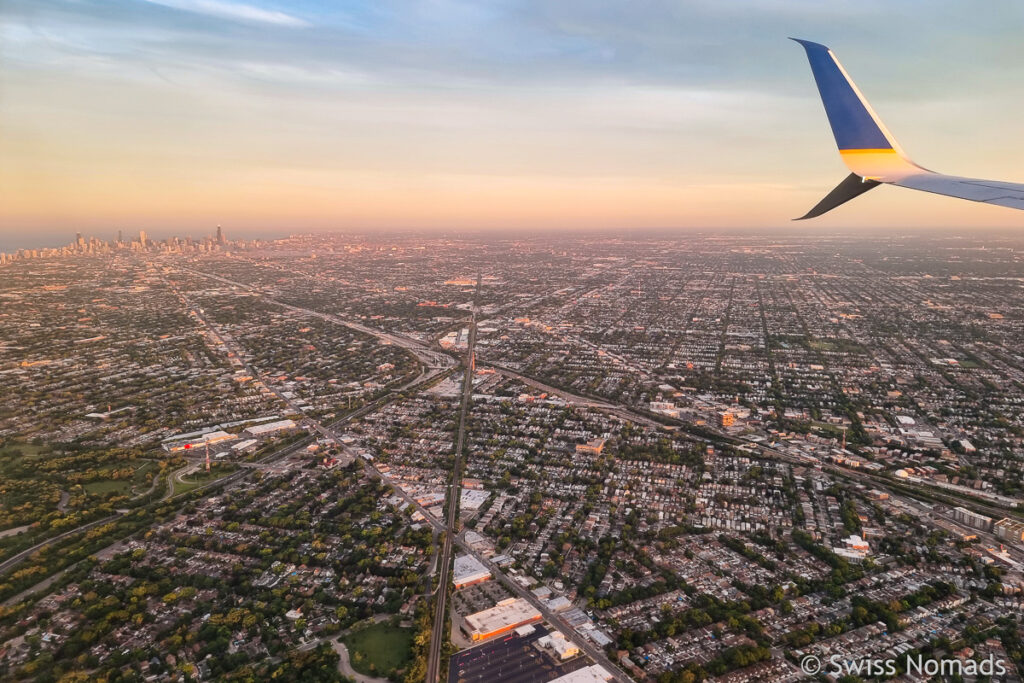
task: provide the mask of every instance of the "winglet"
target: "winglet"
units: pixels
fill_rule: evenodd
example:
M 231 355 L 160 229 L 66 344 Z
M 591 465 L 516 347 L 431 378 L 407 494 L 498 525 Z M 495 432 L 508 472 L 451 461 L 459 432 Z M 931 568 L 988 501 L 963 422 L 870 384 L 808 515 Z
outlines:
M 792 38 L 804 47 L 839 150 L 896 150 L 898 146 L 851 79 L 828 47 L 810 41 Z
M 846 179 L 802 219 L 815 217 L 855 197 L 881 182 L 893 182 L 925 171 L 905 157 L 899 146 L 830 49 L 822 44 L 800 39 L 791 38 L 804 48 L 842 160 L 856 177 L 872 183 L 862 185 L 858 180 Z
M 879 182 L 860 177 L 854 173 L 851 173 L 804 216 L 792 220 L 804 220 L 817 217 L 864 193 L 880 184 Z
M 800 220 L 818 216 L 883 183 L 930 193 L 1024 210 L 1024 183 L 997 182 L 936 173 L 920 167 L 906 158 L 895 141 L 829 48 L 818 43 L 794 38 L 805 50 L 842 159 L 852 173 Z

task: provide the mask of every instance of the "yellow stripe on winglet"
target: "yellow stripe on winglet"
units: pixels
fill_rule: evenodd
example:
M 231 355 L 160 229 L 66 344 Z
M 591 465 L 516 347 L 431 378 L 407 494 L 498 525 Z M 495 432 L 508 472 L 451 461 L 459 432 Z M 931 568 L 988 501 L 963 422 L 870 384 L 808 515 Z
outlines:
M 897 154 L 896 150 L 891 148 L 884 149 L 843 149 L 839 150 L 841 155 L 852 154 Z

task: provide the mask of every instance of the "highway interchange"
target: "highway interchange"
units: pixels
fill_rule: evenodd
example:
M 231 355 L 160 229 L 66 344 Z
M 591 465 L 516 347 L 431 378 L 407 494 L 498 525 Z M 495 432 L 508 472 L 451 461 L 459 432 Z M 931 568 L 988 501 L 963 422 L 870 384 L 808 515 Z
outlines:
M 622 682 L 630 678 L 598 648 L 550 610 L 533 593 L 514 581 L 499 567 L 469 547 L 458 525 L 458 509 L 465 458 L 466 417 L 471 403 L 474 368 L 485 367 L 561 398 L 574 405 L 606 411 L 628 420 L 654 427 L 665 427 L 664 423 L 622 404 L 572 394 L 502 366 L 480 362 L 475 357 L 477 309 L 474 305 L 469 323 L 469 340 L 465 354 L 457 360 L 424 341 L 370 327 L 329 314 L 276 301 L 259 289 L 210 273 L 191 270 L 189 272 L 260 294 L 270 302 L 290 310 L 344 326 L 402 348 L 413 354 L 423 366 L 420 375 L 399 388 L 328 425 L 306 417 L 301 423 L 322 436 L 337 439 L 342 425 L 400 398 L 401 392 L 419 385 L 425 385 L 460 366 L 464 370 L 456 443 L 455 462 L 448 486 L 445 520 L 438 520 L 398 487 L 396 492 L 423 514 L 444 543 L 438 552 L 435 615 L 427 666 L 427 682 L 438 683 L 444 669 L 443 646 L 448 640 L 447 602 L 451 586 L 452 553 L 456 548 L 477 558 L 491 571 L 492 575 L 515 595 L 529 601 L 547 621 L 566 632 L 592 660 L 604 667 Z M 875 473 L 845 468 L 790 454 L 770 445 L 749 442 L 704 427 L 700 436 L 709 442 L 749 446 L 762 455 L 802 466 L 820 467 L 835 475 L 895 493 L 908 493 L 954 505 L 963 505 L 990 515 L 1006 516 L 1017 512 L 974 497 L 967 500 L 923 483 L 896 481 Z M 133 511 L 120 509 L 116 514 L 88 523 L 45 540 L 0 563 L 0 571 L 10 570 L 35 552 L 62 539 L 114 520 Z M 308 445 L 313 437 L 307 437 L 225 477 L 205 484 L 189 493 L 215 487 L 230 486 L 248 475 L 257 467 L 287 456 Z M 247 370 L 296 413 L 302 412 L 243 360 L 244 356 L 231 340 L 219 335 L 222 342 L 242 360 Z M 371 461 L 360 458 L 364 468 L 373 477 L 384 478 Z M 198 321 L 216 331 L 196 306 L 189 306 Z M 985 542 L 999 542 L 990 534 L 980 533 Z M 673 427 L 686 429 L 686 423 L 671 420 Z M 1024 555 L 1011 551 L 1017 561 L 1024 562 Z M 160 500 L 170 499 L 173 487 Z M 927 509 L 922 507 L 919 512 L 927 515 Z M 353 458 L 358 456 L 343 447 Z

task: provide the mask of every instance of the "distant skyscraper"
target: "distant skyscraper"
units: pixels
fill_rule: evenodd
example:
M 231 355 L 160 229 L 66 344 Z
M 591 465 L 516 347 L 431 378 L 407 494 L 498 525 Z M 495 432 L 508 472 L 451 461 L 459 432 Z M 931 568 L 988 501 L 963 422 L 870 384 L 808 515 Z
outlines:
M 222 227 L 218 224 L 216 234 L 216 239 L 217 243 L 223 245 L 225 242 Z
M 123 237 L 122 230 L 118 230 L 117 237 L 117 241 L 119 244 L 123 242 Z
M 145 247 L 147 243 L 147 238 L 146 233 L 144 230 L 140 230 L 139 233 L 139 240 L 142 246 Z

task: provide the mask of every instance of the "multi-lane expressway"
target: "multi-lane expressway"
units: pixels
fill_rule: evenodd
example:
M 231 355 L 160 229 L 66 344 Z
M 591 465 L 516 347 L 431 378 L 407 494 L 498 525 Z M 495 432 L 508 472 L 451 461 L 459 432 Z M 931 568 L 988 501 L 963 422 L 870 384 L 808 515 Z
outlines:
M 476 319 L 476 302 L 479 296 L 481 281 L 479 276 L 470 322 L 468 343 L 463 362 L 464 373 L 453 467 L 447 490 L 447 507 L 442 549 L 439 557 L 438 586 L 430 645 L 427 660 L 426 683 L 438 683 L 442 666 L 442 645 L 447 640 L 445 630 L 447 623 L 447 601 L 451 579 L 453 541 L 458 531 L 458 520 L 464 462 L 466 419 L 472 396 L 475 363 Z
M 796 456 L 766 444 L 739 438 L 705 427 L 699 438 L 723 444 L 746 445 L 756 449 L 763 456 L 803 466 L 817 466 L 835 475 L 855 480 L 895 493 L 912 496 L 914 492 L 950 504 L 965 504 L 990 515 L 1003 515 L 1014 512 L 974 497 L 963 497 L 924 483 L 906 484 L 873 473 L 843 468 L 812 458 Z M 291 305 L 266 297 L 272 302 L 289 309 L 342 325 L 404 348 L 414 354 L 425 366 L 424 372 L 413 384 L 451 369 L 453 358 L 431 347 L 429 343 L 403 335 L 377 329 L 333 315 Z M 513 378 L 542 391 L 561 397 L 573 405 L 606 411 L 628 420 L 656 428 L 666 425 L 620 403 L 576 395 L 496 364 L 479 362 L 478 367 L 489 367 L 506 377 Z M 447 574 L 450 569 L 450 544 L 471 552 L 450 530 L 446 535 L 441 564 L 443 590 L 438 591 L 440 603 L 432 641 L 439 648 L 444 639 L 445 613 L 447 590 Z M 463 407 L 461 411 L 455 475 L 460 477 L 462 464 L 463 417 L 472 383 L 471 372 L 463 385 Z M 584 641 L 583 650 L 606 668 L 627 679 L 601 652 Z M 496 577 L 509 585 L 515 593 L 529 599 L 533 595 L 518 587 L 494 567 L 485 561 Z M 266 295 L 257 288 L 204 272 L 192 271 L 228 284 Z M 437 656 L 428 672 L 428 682 L 435 683 L 439 674 L 441 657 Z M 453 524 L 457 514 L 457 495 L 450 495 L 448 524 Z M 466 366 L 473 362 L 472 351 L 475 344 L 476 320 L 474 309 L 470 348 L 467 354 Z M 554 618 L 538 600 L 530 600 L 548 619 Z M 686 428 L 686 423 L 680 420 L 670 420 L 674 425 Z M 456 486 L 454 476 L 450 488 Z

